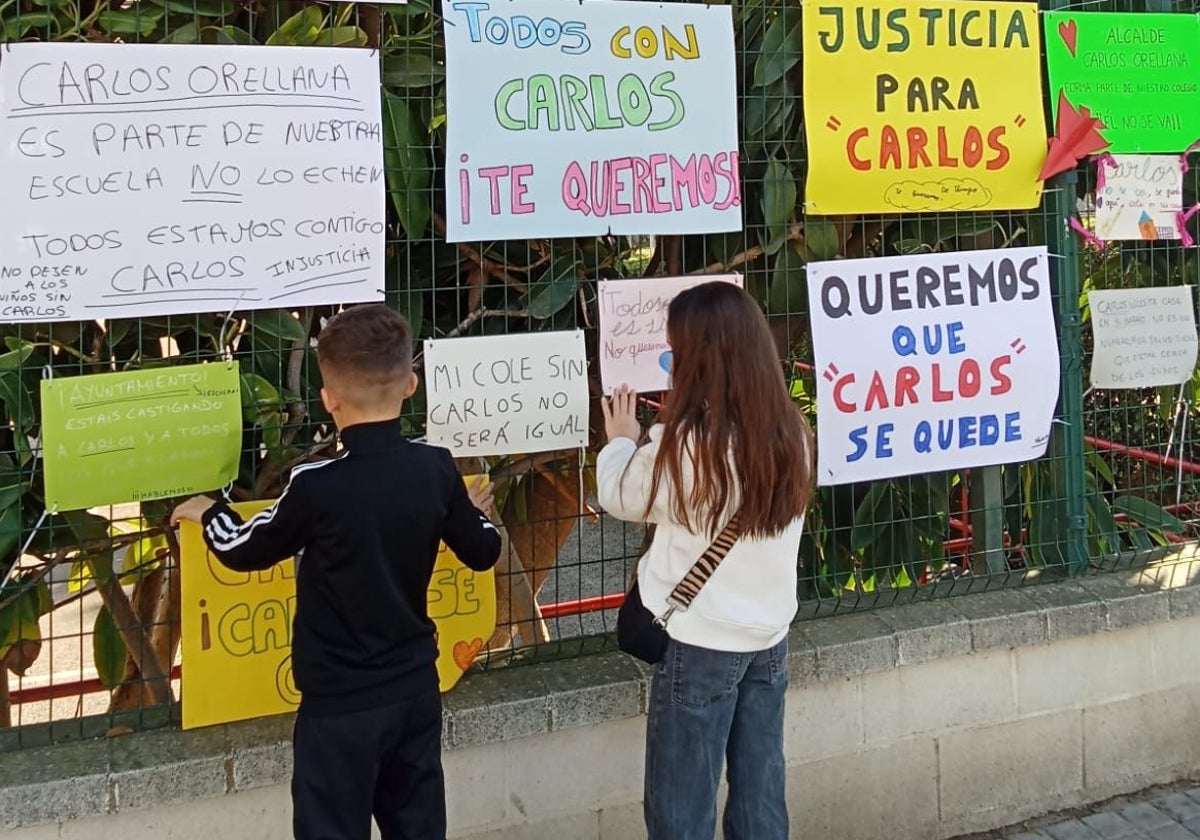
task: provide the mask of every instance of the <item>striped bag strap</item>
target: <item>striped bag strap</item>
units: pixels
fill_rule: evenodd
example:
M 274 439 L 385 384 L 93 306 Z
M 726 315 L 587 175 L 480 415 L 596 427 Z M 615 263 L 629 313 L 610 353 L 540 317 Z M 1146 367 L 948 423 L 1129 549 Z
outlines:
M 671 611 L 686 611 L 704 586 L 735 544 L 741 533 L 740 514 L 735 514 L 675 588 L 667 599 Z

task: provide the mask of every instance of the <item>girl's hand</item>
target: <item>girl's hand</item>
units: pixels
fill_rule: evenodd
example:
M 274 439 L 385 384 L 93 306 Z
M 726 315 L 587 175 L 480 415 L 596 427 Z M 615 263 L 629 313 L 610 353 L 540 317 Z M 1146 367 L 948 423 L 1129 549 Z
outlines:
M 212 499 L 202 496 L 195 496 L 177 505 L 171 513 L 170 522 L 171 527 L 176 527 L 183 520 L 189 520 L 198 523 L 202 523 L 202 517 L 215 503 Z
M 603 399 L 601 405 L 605 423 L 607 436 L 609 441 L 622 437 L 632 439 L 636 444 L 641 434 L 641 428 L 636 416 L 637 394 L 624 385 L 613 393 L 612 397 Z
M 494 517 L 494 484 L 477 481 L 468 488 L 468 493 L 471 503 L 481 512 L 490 519 Z

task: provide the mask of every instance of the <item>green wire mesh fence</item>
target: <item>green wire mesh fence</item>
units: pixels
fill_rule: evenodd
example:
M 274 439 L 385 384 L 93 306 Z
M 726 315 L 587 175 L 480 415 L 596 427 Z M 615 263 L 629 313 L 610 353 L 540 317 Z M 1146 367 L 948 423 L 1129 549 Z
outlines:
M 733 234 L 447 244 L 445 234 L 446 69 L 439 8 L 427 0 L 389 6 L 285 0 L 6 0 L 0 3 L 0 42 L 35 40 L 179 44 L 374 47 L 381 61 L 388 210 L 386 301 L 407 316 L 419 338 L 582 328 L 596 359 L 597 279 L 737 271 L 766 311 L 800 408 L 816 419 L 805 266 L 814 260 L 1033 245 L 1047 245 L 1052 258 L 1063 380 L 1059 415 L 1046 457 L 1034 462 L 819 489 L 799 558 L 803 617 L 1042 580 L 1084 570 L 1090 562 L 1194 537 L 1197 467 L 1193 381 L 1182 388 L 1084 392 L 1089 340 L 1086 290 L 1195 283 L 1198 256 L 1176 242 L 1084 246 L 1065 224 L 1075 214 L 1087 225 L 1094 202 L 1094 170 L 1088 165 L 1054 179 L 1036 211 L 808 218 L 803 211 L 806 156 L 802 119 L 799 5 L 772 0 L 734 4 L 744 226 Z M 0 743 L 15 747 L 101 734 L 113 726 L 148 726 L 172 721 L 178 689 L 178 585 L 165 501 L 43 517 L 39 464 L 30 454 L 38 433 L 37 388 L 46 371 L 65 376 L 235 356 L 243 370 L 243 453 L 233 498 L 256 499 L 278 495 L 290 466 L 334 451 L 332 421 L 322 408 L 311 340 L 334 307 L 0 327 L 10 353 L 0 356 L 0 394 L 8 423 L 0 432 L 0 570 L 12 569 L 0 594 Z M 509 548 L 497 571 L 498 627 L 476 667 L 603 649 L 644 534 L 592 511 L 589 462 L 598 446 L 599 410 L 593 410 L 590 452 L 542 454 L 489 460 L 489 473 L 499 483 Z M 1072 5 L 1090 11 L 1196 11 L 1189 5 L 1148 1 Z M 420 391 L 402 418 L 406 434 L 423 435 L 425 405 Z M 172 665 L 171 692 L 144 679 L 154 657 Z M 1185 178 L 1185 207 L 1200 199 L 1197 169 Z

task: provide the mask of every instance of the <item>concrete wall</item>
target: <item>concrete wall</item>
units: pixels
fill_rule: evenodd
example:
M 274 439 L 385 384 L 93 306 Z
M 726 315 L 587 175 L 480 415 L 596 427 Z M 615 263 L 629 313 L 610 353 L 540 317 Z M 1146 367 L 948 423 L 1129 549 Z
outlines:
M 1200 587 L 1191 586 L 1189 564 L 1177 565 L 804 622 L 793 633 L 787 729 L 788 789 L 795 837 L 928 840 L 1007 825 L 1019 819 L 1194 775 L 1200 765 Z M 640 811 L 646 672 L 618 654 L 475 675 L 447 698 L 446 763 L 453 837 L 465 840 L 635 838 L 642 835 Z M 13 840 L 181 838 L 286 838 L 290 836 L 288 719 L 278 719 L 188 733 L 155 732 L 0 755 L 0 825 Z

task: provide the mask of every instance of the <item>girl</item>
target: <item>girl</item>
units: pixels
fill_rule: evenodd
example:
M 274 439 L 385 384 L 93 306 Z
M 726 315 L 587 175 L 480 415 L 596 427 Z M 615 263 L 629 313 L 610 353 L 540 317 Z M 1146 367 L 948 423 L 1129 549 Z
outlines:
M 636 574 L 645 607 L 659 617 L 668 611 L 667 597 L 734 514 L 740 515 L 740 537 L 687 611 L 675 611 L 666 627 L 671 642 L 653 677 L 647 731 L 644 813 L 650 840 L 710 840 L 715 836 L 717 792 L 723 763 L 727 761 L 728 799 L 723 820 L 725 840 L 784 840 L 788 837 L 783 750 L 783 714 L 787 675 L 787 630 L 796 610 L 798 548 L 813 477 L 811 431 L 790 399 L 767 324 L 756 303 L 736 285 L 716 281 L 688 289 L 673 300 L 668 311 L 667 333 L 672 352 L 672 390 L 646 445 L 640 447 L 635 395 L 623 386 L 603 406 L 609 442 L 597 458 L 599 502 L 613 517 L 656 525 L 651 546 L 640 561 Z

